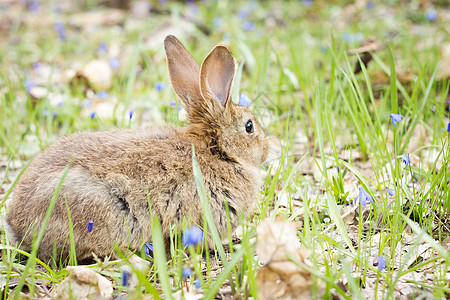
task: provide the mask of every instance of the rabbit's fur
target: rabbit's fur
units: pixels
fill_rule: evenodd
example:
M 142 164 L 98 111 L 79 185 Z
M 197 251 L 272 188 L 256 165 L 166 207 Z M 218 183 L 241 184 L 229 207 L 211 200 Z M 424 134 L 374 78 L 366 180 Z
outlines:
M 40 228 L 53 195 L 66 166 L 73 160 L 72 165 L 67 174 L 38 252 L 38 256 L 43 260 L 66 258 L 69 252 L 69 233 L 67 203 L 71 214 L 77 258 L 81 260 L 95 253 L 99 256 L 111 255 L 116 247 L 122 250 L 141 248 L 144 242 L 152 240 L 149 201 L 153 215 L 160 219 L 164 237 L 168 239 L 171 226 L 185 222 L 203 224 L 202 208 L 194 180 L 192 166 L 192 145 L 194 145 L 197 159 L 203 176 L 206 190 L 210 200 L 212 214 L 219 233 L 223 236 L 227 231 L 227 216 L 224 201 L 228 202 L 231 223 L 234 227 L 238 221 L 238 215 L 249 210 L 257 196 L 260 185 L 259 168 L 267 154 L 267 142 L 262 128 L 249 109 L 236 105 L 230 100 L 231 88 L 235 72 L 235 61 L 230 51 L 224 46 L 216 46 L 205 59 L 200 67 L 180 42 L 173 36 L 167 36 L 164 42 L 171 82 L 175 91 L 182 101 L 188 114 L 188 126 L 180 129 L 169 127 L 149 127 L 136 130 L 116 130 L 104 132 L 85 132 L 63 137 L 34 159 L 17 184 L 11 208 L 7 216 L 10 233 L 24 250 L 30 250 L 33 236 Z M 88 233 L 86 229 L 89 219 L 94 221 L 93 231 Z M 253 125 L 253 132 L 247 133 L 249 119 Z

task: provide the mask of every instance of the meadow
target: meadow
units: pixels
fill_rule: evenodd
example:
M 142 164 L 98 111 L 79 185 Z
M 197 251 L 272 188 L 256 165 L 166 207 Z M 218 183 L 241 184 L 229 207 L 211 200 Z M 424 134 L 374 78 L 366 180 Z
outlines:
M 10 207 L 15 185 L 31 159 L 62 136 L 81 131 L 101 131 L 116 128 L 137 128 L 148 122 L 182 127 L 186 122 L 186 112 L 170 85 L 163 42 L 168 33 L 177 36 L 199 63 L 217 43 L 227 45 L 238 62 L 232 97 L 233 102 L 251 107 L 265 130 L 269 143 L 269 155 L 260 172 L 264 182 L 253 209 L 234 231 L 229 230 L 227 241 L 221 240 L 212 222 L 199 168 L 194 156 L 193 170 L 204 211 L 204 223 L 195 228 L 174 228 L 170 246 L 165 250 L 158 219 L 153 220 L 153 239 L 137 254 L 150 262 L 148 268 L 133 264 L 129 255 L 117 260 L 98 258 L 86 265 L 78 264 L 75 251 L 65 262 L 45 262 L 36 257 L 39 235 L 30 254 L 12 244 L 2 228 L 0 238 L 0 292 L 3 299 L 42 298 L 201 299 L 448 299 L 450 295 L 450 80 L 450 7 L 446 1 L 228 1 L 224 0 L 182 1 L 130 1 L 128 10 L 113 7 L 126 1 L 0 1 L 0 206 L 2 219 Z M 211 235 L 215 249 L 206 248 L 201 235 Z M 97 228 L 94 219 L 91 224 L 72 224 L 86 227 L 86 235 Z M 75 241 L 68 236 L 68 247 Z

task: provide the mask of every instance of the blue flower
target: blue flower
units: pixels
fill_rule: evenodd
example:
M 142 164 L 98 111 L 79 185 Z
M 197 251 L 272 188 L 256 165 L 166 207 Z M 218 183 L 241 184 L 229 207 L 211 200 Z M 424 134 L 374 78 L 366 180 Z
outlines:
M 248 19 L 247 18 L 249 15 L 249 11 L 246 9 L 241 9 L 243 8 L 239 9 L 238 13 L 238 17 L 242 20 Z
M 109 61 L 110 66 L 112 69 L 116 69 L 120 67 L 120 61 L 116 58 L 111 58 Z
M 133 116 L 134 112 L 135 111 L 131 110 L 129 112 L 129 119 L 131 120 Z
M 186 268 L 183 268 L 182 272 L 182 276 L 183 278 L 187 278 L 191 277 L 192 273 L 192 269 L 188 267 L 184 267 Z
M 202 279 L 198 278 L 194 281 L 194 286 L 196 289 L 200 289 L 201 285 L 201 280 Z
M 366 3 L 366 7 L 368 10 L 372 10 L 375 6 L 375 2 L 373 1 L 369 1 Z
M 41 67 L 41 63 L 39 62 L 35 62 L 34 64 L 33 62 L 32 68 L 33 70 L 37 70 Z
M 306 6 L 311 6 L 313 4 L 313 0 L 303 0 L 303 4 Z
M 128 284 L 130 273 L 128 271 L 124 270 L 123 270 L 121 274 L 122 287 L 123 286 L 125 287 L 128 286 Z
M 169 101 L 169 106 L 172 107 L 176 107 L 176 101 L 171 101 L 170 103 Z
M 66 39 L 65 26 L 63 23 L 59 22 L 58 22 L 56 23 L 55 23 L 54 27 L 58 35 L 58 38 L 63 41 L 67 40 Z
M 427 20 L 431 22 L 433 22 L 437 19 L 438 15 L 437 11 L 434 9 L 428 9 L 425 14 Z
M 248 4 L 250 10 L 254 10 L 258 8 L 259 5 L 257 1 L 253 0 L 254 1 L 250 1 Z
M 49 110 L 47 109 L 46 108 L 43 112 L 43 116 L 46 117 L 49 115 Z M 57 114 L 57 111 L 53 110 L 52 110 L 51 114 L 53 118 L 54 120 Z
M 196 15 L 198 13 L 199 9 L 198 5 L 197 5 L 194 3 L 189 3 L 189 10 L 191 14 Z
M 23 86 L 26 88 L 26 92 L 29 93 L 31 89 L 32 88 L 37 85 L 37 82 L 36 82 L 32 80 L 26 80 L 22 82 Z
M 378 258 L 378 268 L 380 272 L 384 270 L 386 270 L 386 260 L 383 255 L 380 255 Z
M 388 190 L 389 197 L 390 195 L 391 197 L 394 196 L 394 193 L 392 189 L 390 187 Z
M 87 229 L 89 233 L 90 232 L 93 230 L 93 220 L 90 220 L 87 225 Z
M 450 122 L 448 123 L 447 132 L 450 133 Z
M 324 45 L 321 45 L 320 49 L 322 53 L 326 53 L 328 51 L 328 47 Z
M 184 246 L 195 246 L 203 241 L 203 231 L 197 226 L 193 226 L 186 230 L 185 230 L 182 236 L 182 242 Z
M 217 17 L 213 19 L 213 27 L 216 28 L 216 29 L 221 27 L 223 23 L 223 19 L 221 17 Z
M 395 158 L 399 158 L 401 159 L 401 163 L 405 166 L 402 167 L 404 167 L 408 166 L 410 161 L 409 162 L 409 158 L 408 154 L 401 154 L 403 155 L 399 155 Z
M 242 28 L 246 31 L 251 31 L 255 28 L 255 24 L 252 22 L 245 22 L 242 27 L 244 27 Z
M 84 99 L 83 103 L 83 107 L 91 107 L 92 105 L 92 101 L 89 99 Z
M 155 88 L 157 92 L 162 92 L 165 88 L 166 86 L 164 82 L 158 81 L 159 82 L 155 82 L 154 85 Z
M 356 33 L 356 34 L 345 32 L 344 33 L 342 36 L 342 40 L 347 43 L 360 42 L 362 39 L 363 41 L 364 35 L 360 32 Z
M 390 115 L 393 126 L 396 127 L 398 122 L 401 122 L 404 117 L 403 115 L 397 114 L 393 114 L 393 113 Z
M 105 53 L 109 50 L 108 49 L 106 42 L 102 41 L 99 43 L 98 50 L 101 53 Z
M 373 201 L 371 197 L 366 191 L 365 189 L 361 187 L 359 190 L 359 193 L 357 197 L 353 200 L 355 206 L 358 202 L 363 206 L 367 206 L 366 205 L 368 202 L 373 203 Z
M 97 97 L 98 97 L 102 100 L 105 100 L 107 98 L 108 94 L 106 91 L 102 90 L 101 90 L 96 93 Z
M 96 112 L 91 112 L 90 117 L 91 119 L 95 119 L 94 118 L 96 114 Z
M 238 105 L 243 106 L 248 108 L 249 107 L 253 104 L 252 100 L 246 95 L 244 94 L 240 94 L 239 99 Z
M 34 13 L 38 12 L 40 9 L 40 2 L 37 0 L 30 0 L 32 1 L 27 1 L 27 5 L 29 10 Z
M 144 246 L 144 250 L 143 248 L 145 254 L 149 256 L 150 256 L 152 252 L 153 254 L 154 249 L 153 247 L 153 243 L 151 242 L 146 242 Z

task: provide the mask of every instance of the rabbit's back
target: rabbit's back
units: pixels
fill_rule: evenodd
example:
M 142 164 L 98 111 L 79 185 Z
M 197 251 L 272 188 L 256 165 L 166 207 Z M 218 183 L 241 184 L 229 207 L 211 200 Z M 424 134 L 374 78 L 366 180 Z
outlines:
M 69 231 L 68 224 L 68 208 L 73 222 L 78 256 L 82 258 L 93 252 L 106 256 L 112 251 L 114 243 L 136 249 L 144 242 L 151 239 L 151 231 L 148 198 L 154 212 L 162 221 L 176 220 L 188 214 L 187 209 L 198 208 L 192 205 L 184 205 L 190 194 L 194 194 L 195 189 L 190 187 L 193 180 L 189 176 L 191 143 L 180 138 L 182 134 L 174 129 L 164 129 L 153 127 L 145 130 L 124 130 L 90 133 L 80 133 L 62 138 L 34 159 L 16 186 L 12 207 L 7 220 L 17 241 L 22 243 L 24 249 L 31 249 L 33 224 L 40 226 L 66 166 L 72 161 L 72 165 L 65 178 L 55 207 L 40 248 L 40 257 L 48 258 L 53 252 L 53 248 L 60 249 L 67 240 Z M 88 233 L 85 227 L 90 220 L 94 221 L 94 230 Z

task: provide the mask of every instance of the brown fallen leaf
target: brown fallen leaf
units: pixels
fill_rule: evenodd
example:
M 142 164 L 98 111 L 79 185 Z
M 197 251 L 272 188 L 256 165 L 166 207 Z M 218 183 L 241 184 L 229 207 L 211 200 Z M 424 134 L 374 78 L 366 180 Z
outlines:
M 55 292 L 58 299 L 82 299 L 105 298 L 111 298 L 113 294 L 113 290 L 111 282 L 107 279 L 99 274 L 87 268 L 75 266 L 70 266 L 66 268 L 71 273 L 68 277 L 62 281 L 60 285 L 57 287 Z
M 108 63 L 100 60 L 93 60 L 84 66 L 80 71 L 76 72 L 70 81 L 72 85 L 76 86 L 81 84 L 87 87 L 91 87 L 95 90 L 105 90 L 109 89 L 112 85 L 112 72 L 111 68 Z
M 366 68 L 372 59 L 372 53 L 380 50 L 386 47 L 390 42 L 397 34 L 393 34 L 388 40 L 383 43 L 372 37 L 362 41 L 361 43 L 361 47 L 353 49 L 347 51 L 347 54 L 352 55 L 359 54 L 361 58 L 361 62 L 363 63 Z M 358 74 L 362 70 L 361 65 L 359 61 L 357 61 L 354 70 L 354 74 Z
M 266 220 L 259 225 L 257 231 L 257 239 L 256 252 L 260 260 L 265 265 L 257 271 L 258 293 L 259 299 L 311 299 L 313 294 L 312 287 L 315 282 L 312 274 L 300 267 L 288 257 L 292 257 L 295 260 L 309 265 L 306 259 L 309 255 L 309 251 L 305 249 L 301 248 L 300 242 L 297 236 L 297 227 L 295 223 L 287 221 L 281 221 L 271 222 Z M 323 294 L 323 284 L 319 281 L 317 294 Z

